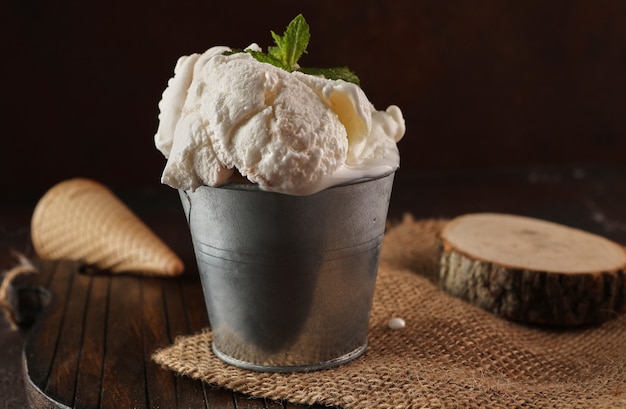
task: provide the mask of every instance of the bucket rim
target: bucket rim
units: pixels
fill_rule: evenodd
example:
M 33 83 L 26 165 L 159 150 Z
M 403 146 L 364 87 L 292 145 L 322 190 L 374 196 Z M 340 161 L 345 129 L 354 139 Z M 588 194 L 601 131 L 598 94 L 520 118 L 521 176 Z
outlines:
M 215 189 L 225 190 L 246 191 L 268 193 L 278 194 L 288 196 L 311 196 L 309 195 L 297 195 L 285 193 L 262 189 L 259 185 L 254 183 L 228 182 L 221 185 L 213 187 L 214 186 L 202 185 L 195 189 L 196 191 L 200 190 Z M 319 191 L 314 194 L 347 186 L 352 186 L 386 178 L 394 174 L 397 170 L 397 168 L 375 176 L 367 176 L 330 186 Z M 179 189 L 184 192 L 190 192 L 190 190 Z

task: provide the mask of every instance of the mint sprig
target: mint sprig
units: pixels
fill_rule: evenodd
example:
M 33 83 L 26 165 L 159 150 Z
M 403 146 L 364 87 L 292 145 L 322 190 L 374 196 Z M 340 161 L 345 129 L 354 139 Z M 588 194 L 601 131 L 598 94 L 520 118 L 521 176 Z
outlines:
M 299 58 L 305 53 L 310 40 L 310 35 L 309 26 L 302 14 L 298 14 L 289 24 L 282 36 L 270 31 L 276 45 L 268 47 L 267 53 L 250 50 L 245 50 L 250 54 L 258 61 L 271 64 L 289 72 L 298 71 L 312 75 L 320 75 L 328 79 L 337 80 L 339 79 L 360 85 L 360 81 L 356 74 L 346 67 L 318 68 L 305 68 L 298 65 Z
M 288 68 L 290 72 L 299 69 L 297 63 L 302 54 L 306 53 L 306 49 L 310 40 L 310 33 L 309 26 L 302 14 L 298 14 L 290 23 L 287 27 L 283 36 L 278 35 L 273 30 L 271 33 L 276 45 L 268 47 L 268 54 L 283 62 Z
M 357 75 L 353 72 L 347 67 L 318 68 L 305 68 L 307 67 L 297 70 L 304 73 L 312 75 L 320 75 L 328 79 L 339 79 L 356 84 L 356 85 L 360 85 L 360 81 Z

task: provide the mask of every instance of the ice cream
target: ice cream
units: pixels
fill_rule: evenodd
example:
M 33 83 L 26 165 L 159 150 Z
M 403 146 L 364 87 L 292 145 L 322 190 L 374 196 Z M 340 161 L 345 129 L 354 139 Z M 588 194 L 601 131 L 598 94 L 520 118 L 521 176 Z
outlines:
M 365 351 L 378 263 L 395 171 L 399 164 L 397 143 L 406 131 L 401 110 L 395 106 L 378 112 L 358 85 L 359 80 L 347 67 L 307 68 L 297 62 L 309 43 L 308 25 L 300 14 L 288 26 L 283 37 L 272 32 L 276 45 L 264 52 L 255 44 L 242 51 L 216 46 L 203 53 L 180 57 L 160 103 L 160 123 L 155 138 L 156 147 L 168 158 L 161 181 L 177 189 L 189 226 L 211 326 L 213 352 L 226 363 L 247 369 L 276 372 L 310 371 L 333 367 L 357 358 Z M 285 194 L 268 194 L 264 190 Z
M 379 176 L 394 170 L 400 165 L 397 144 L 406 131 L 401 110 L 393 104 L 384 111 L 377 111 L 358 85 L 341 80 L 333 80 L 296 71 L 290 72 L 256 59 L 246 52 L 230 53 L 230 48 L 218 45 L 201 54 L 180 57 L 159 104 L 159 125 L 155 138 L 155 145 L 167 159 L 161 181 L 177 189 L 193 190 L 202 185 L 219 186 L 229 181 L 232 175 L 239 173 L 265 190 L 295 195 L 308 195 L 329 187 L 362 178 Z M 260 50 L 254 43 L 248 48 Z

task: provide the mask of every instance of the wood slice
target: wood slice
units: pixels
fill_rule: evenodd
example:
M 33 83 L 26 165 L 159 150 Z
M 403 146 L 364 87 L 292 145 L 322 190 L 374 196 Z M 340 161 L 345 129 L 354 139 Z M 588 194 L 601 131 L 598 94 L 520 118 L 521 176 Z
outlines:
M 526 217 L 491 213 L 478 213 L 461 216 L 450 221 L 441 232 L 442 250 L 439 279 L 442 288 L 453 295 L 505 318 L 526 323 L 568 326 L 600 323 L 614 317 L 624 309 L 626 288 L 625 279 L 626 253 L 624 247 L 600 236 L 554 223 Z

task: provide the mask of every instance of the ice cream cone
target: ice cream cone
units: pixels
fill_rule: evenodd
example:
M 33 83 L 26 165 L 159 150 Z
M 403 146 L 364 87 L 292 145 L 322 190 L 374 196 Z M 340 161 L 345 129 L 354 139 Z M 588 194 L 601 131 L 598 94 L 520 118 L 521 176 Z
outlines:
M 164 243 L 122 202 L 111 191 L 101 184 L 93 180 L 77 178 L 64 181 L 51 188 L 39 201 L 34 211 L 31 223 L 31 235 L 35 250 L 40 257 L 46 259 L 63 259 L 76 260 L 103 270 L 115 273 L 132 273 L 146 275 L 172 276 L 181 274 L 183 270 L 183 263 L 175 253 Z

